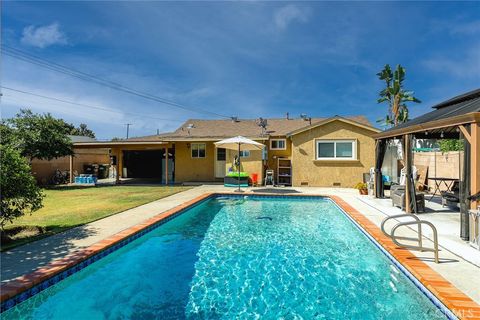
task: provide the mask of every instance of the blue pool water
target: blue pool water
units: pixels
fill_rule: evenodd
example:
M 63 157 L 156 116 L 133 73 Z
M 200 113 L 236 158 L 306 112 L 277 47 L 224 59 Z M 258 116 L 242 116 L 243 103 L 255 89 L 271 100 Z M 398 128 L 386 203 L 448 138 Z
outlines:
M 3 313 L 1 319 L 246 319 L 444 319 L 443 315 L 403 274 L 395 272 L 389 261 L 330 200 L 326 199 L 250 198 L 221 198 L 208 200 L 62 281 Z

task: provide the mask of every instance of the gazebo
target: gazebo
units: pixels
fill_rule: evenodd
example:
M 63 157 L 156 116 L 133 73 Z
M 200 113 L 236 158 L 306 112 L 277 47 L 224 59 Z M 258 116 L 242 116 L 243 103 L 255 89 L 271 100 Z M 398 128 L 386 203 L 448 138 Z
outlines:
M 434 110 L 390 129 L 384 131 L 373 136 L 376 140 L 375 185 L 375 197 L 380 198 L 384 196 L 381 170 L 388 140 L 401 139 L 406 173 L 405 196 L 405 208 L 407 213 L 416 212 L 415 189 L 412 173 L 413 150 L 412 145 L 412 139 L 460 139 L 464 142 L 463 160 L 461 164 L 462 172 L 460 182 L 460 235 L 463 240 L 469 240 L 469 210 L 480 206 L 480 201 L 471 201 L 469 197 L 480 192 L 480 88 L 472 91 L 465 93 L 433 106 Z

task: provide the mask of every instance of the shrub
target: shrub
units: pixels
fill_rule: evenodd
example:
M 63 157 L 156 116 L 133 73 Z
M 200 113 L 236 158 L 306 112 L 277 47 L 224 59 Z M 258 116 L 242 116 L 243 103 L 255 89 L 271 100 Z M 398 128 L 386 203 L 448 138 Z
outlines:
M 37 185 L 35 179 L 31 174 L 31 169 L 26 158 L 25 158 L 15 149 L 12 146 L 0 145 L 0 200 L 1 204 L 0 225 L 2 231 L 7 222 L 11 222 L 16 218 L 28 213 L 38 210 L 42 207 L 42 202 L 43 194 Z

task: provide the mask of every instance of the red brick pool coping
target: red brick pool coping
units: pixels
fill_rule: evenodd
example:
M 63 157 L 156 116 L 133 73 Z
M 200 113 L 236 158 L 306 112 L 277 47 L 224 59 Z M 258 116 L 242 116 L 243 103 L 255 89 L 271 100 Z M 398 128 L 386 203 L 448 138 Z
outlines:
M 384 235 L 376 225 L 338 196 L 324 196 L 333 200 L 358 224 L 428 289 L 447 307 L 460 319 L 480 319 L 480 305 L 466 295 L 408 250 L 397 247 L 390 238 Z M 192 205 L 215 195 L 233 195 L 229 192 L 214 192 L 204 194 L 168 210 L 132 227 L 128 228 L 89 247 L 81 250 L 66 257 L 54 261 L 26 275 L 21 276 L 1 285 L 0 290 L 0 298 L 3 302 L 62 272 L 103 251 L 125 239 L 187 208 Z M 289 194 L 285 195 L 281 197 L 289 196 L 316 197 L 324 195 Z M 258 195 L 279 196 L 275 194 L 261 193 L 244 193 L 244 195 Z

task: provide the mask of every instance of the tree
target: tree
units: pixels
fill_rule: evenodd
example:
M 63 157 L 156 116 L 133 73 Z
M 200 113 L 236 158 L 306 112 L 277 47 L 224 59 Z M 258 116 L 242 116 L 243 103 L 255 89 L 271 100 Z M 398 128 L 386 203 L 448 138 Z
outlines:
M 92 130 L 88 128 L 86 124 L 82 123 L 77 127 L 76 127 L 72 124 L 67 124 L 68 127 L 70 131 L 69 133 L 70 135 L 85 136 L 93 138 L 95 138 L 95 134 Z
M 2 132 L 6 132 L 8 139 L 7 143 L 13 146 L 19 150 L 22 156 L 29 158 L 30 160 L 34 158 L 50 160 L 56 158 L 71 155 L 73 154 L 73 144 L 67 135 L 70 133 L 67 124 L 61 119 L 57 119 L 48 114 L 35 114 L 28 110 L 21 110 L 14 118 L 8 119 L 2 123 Z
M 377 73 L 378 78 L 385 82 L 386 88 L 379 93 L 380 97 L 377 101 L 379 103 L 387 102 L 389 105 L 389 110 L 388 114 L 385 118 L 376 122 L 382 122 L 389 126 L 395 126 L 401 123 L 408 121 L 408 108 L 406 104 L 408 102 L 420 103 L 421 101 L 415 97 L 413 91 L 408 91 L 403 88 L 403 82 L 405 79 L 405 69 L 401 65 L 397 65 L 396 69 L 393 73 L 389 64 L 386 64 L 381 72 Z
M 1 190 L 0 197 L 1 208 L 0 221 L 0 229 L 3 230 L 5 224 L 26 213 L 35 211 L 41 208 L 43 195 L 40 189 L 37 185 L 35 179 L 31 174 L 31 169 L 26 159 L 14 147 L 3 144 L 0 147 L 0 186 Z
M 444 140 L 439 140 L 438 142 L 440 149 L 441 152 L 443 153 L 451 151 L 459 151 L 463 150 L 463 143 L 461 140 L 451 139 L 442 139 Z

